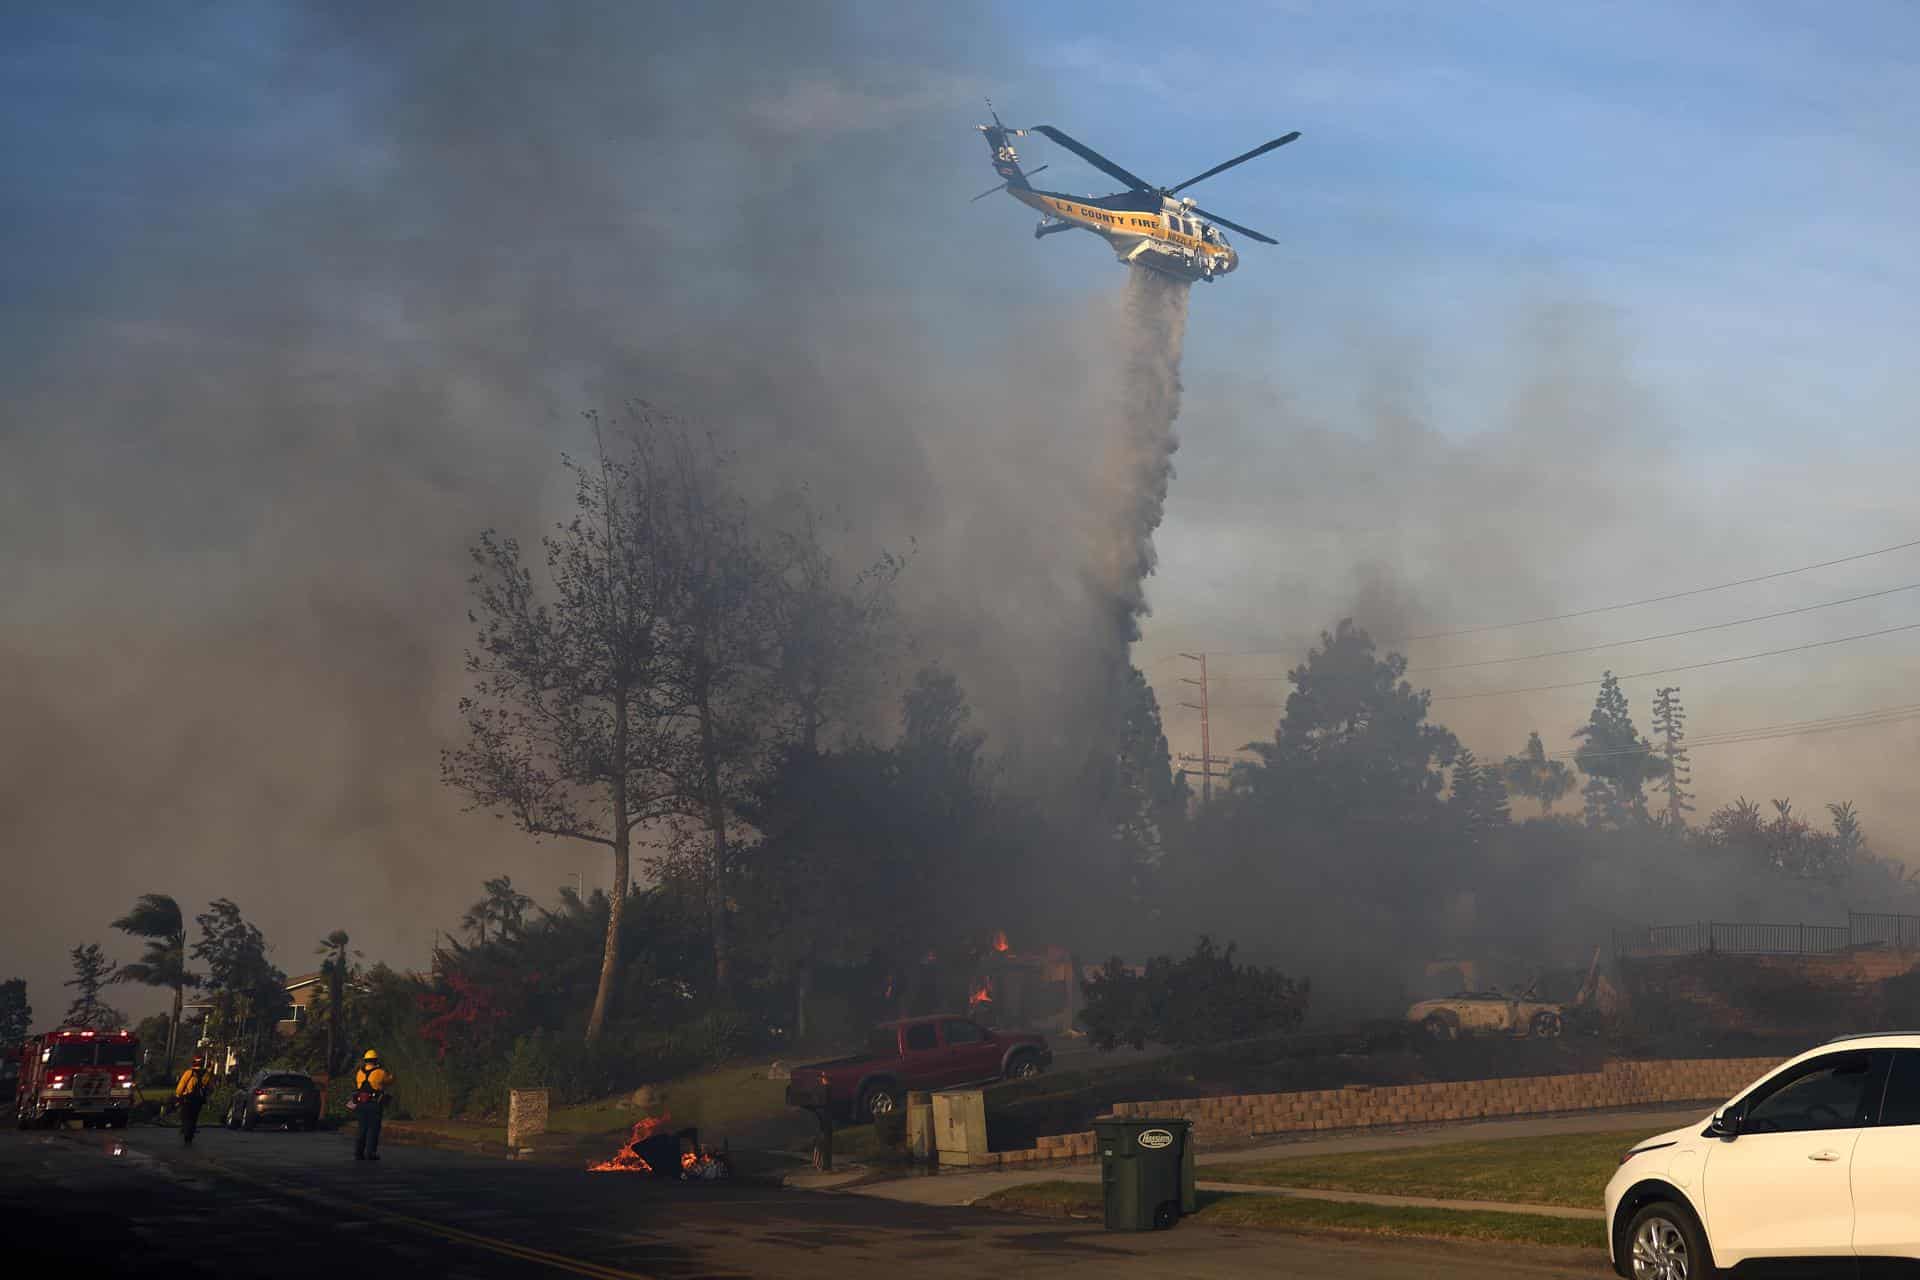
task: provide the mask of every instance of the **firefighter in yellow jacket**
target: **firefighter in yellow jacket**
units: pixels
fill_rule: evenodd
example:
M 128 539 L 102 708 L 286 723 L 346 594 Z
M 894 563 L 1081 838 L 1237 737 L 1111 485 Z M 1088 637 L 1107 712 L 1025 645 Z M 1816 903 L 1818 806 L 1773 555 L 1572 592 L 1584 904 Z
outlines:
M 377 1151 L 383 1111 L 390 1097 L 393 1075 L 382 1067 L 376 1051 L 369 1048 L 355 1074 L 354 1091 L 350 1105 L 358 1123 L 354 1154 L 355 1160 L 376 1160 L 380 1158 Z
M 205 1069 L 203 1057 L 195 1055 L 177 1083 L 174 1098 L 181 1117 L 181 1134 L 183 1143 L 189 1145 L 193 1142 L 200 1112 L 205 1101 L 211 1082 Z

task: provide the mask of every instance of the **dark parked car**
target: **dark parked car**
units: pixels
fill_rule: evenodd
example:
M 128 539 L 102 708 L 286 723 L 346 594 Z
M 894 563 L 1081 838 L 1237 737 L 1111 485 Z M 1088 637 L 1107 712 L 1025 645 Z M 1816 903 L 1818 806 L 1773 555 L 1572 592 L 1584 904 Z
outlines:
M 314 1080 L 306 1074 L 282 1071 L 259 1071 L 245 1088 L 236 1092 L 225 1119 L 228 1128 L 250 1131 L 261 1125 L 279 1125 L 311 1131 L 317 1128 L 321 1107 L 320 1089 Z

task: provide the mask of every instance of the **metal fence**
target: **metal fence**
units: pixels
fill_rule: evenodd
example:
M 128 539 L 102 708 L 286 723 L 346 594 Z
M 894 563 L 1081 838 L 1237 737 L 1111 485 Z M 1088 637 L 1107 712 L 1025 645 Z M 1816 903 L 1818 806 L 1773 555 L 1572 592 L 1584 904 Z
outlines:
M 1850 913 L 1849 918 L 1853 945 L 1877 944 L 1903 949 L 1920 948 L 1920 916 L 1883 913 Z
M 1838 952 L 1852 947 L 1873 945 L 1920 949 L 1920 916 L 1849 912 L 1848 925 L 1697 922 L 1612 931 L 1615 956 L 1685 955 L 1711 952 L 1754 955 L 1799 955 Z

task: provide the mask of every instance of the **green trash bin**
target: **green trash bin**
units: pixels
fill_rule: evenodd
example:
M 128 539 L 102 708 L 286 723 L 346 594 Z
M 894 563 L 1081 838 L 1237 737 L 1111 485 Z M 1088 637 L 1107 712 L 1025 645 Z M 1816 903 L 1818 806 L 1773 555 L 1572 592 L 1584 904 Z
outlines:
M 1105 1229 L 1116 1231 L 1144 1231 L 1170 1228 L 1182 1216 L 1197 1209 L 1190 1121 L 1184 1119 L 1098 1119 L 1094 1126 L 1101 1157 Z

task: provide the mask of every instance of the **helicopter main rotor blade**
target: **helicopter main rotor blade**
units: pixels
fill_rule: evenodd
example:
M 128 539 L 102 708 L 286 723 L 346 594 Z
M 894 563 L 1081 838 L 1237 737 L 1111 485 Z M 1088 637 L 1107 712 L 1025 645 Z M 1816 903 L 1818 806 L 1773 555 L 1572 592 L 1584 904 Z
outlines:
M 1260 242 L 1272 245 L 1279 244 L 1277 240 L 1204 209 L 1196 207 L 1192 211 L 1209 221 L 1226 227 L 1238 233 Z
M 1153 185 L 1121 167 L 1051 125 L 1039 125 L 1030 130 L 1044 135 L 1136 191 L 1155 191 Z
M 1287 144 L 1302 136 L 1299 131 L 1295 131 L 1270 141 L 1233 159 L 1218 165 L 1170 189 L 1168 194 L 1174 194 L 1229 169 Z

